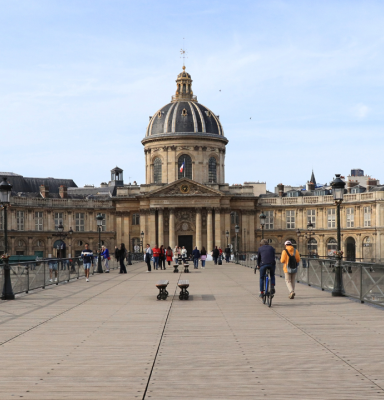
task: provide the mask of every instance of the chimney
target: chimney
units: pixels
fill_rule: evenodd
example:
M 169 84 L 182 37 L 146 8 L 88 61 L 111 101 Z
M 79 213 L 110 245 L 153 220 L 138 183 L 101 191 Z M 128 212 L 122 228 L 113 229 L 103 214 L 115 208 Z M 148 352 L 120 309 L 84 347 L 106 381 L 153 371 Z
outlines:
M 43 198 L 47 198 L 49 194 L 49 187 L 44 185 L 40 185 L 40 193 Z
M 312 182 L 308 182 L 307 185 L 307 190 L 310 191 L 314 191 L 315 189 L 315 184 Z
M 67 187 L 63 185 L 60 185 L 59 190 L 59 194 L 62 199 L 67 198 Z
M 358 185 L 358 182 L 356 181 L 349 181 L 351 180 L 347 181 L 346 185 L 347 187 L 347 193 L 350 194 L 351 192 L 351 188 Z
M 280 184 L 277 185 L 278 191 L 278 193 L 279 197 L 283 197 L 284 189 L 284 185 L 280 183 Z

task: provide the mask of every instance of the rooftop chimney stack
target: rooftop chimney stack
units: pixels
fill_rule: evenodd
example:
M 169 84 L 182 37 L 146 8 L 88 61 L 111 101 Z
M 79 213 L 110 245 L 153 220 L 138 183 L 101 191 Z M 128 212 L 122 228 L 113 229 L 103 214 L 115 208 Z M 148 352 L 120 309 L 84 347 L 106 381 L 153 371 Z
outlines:
M 44 185 L 41 185 L 40 188 L 40 193 L 43 198 L 48 198 L 49 192 L 49 187 Z
M 59 190 L 59 194 L 62 199 L 63 199 L 68 197 L 67 192 L 67 187 L 63 185 L 60 185 Z
M 284 189 L 284 185 L 280 183 L 280 184 L 277 185 L 278 191 L 278 193 L 279 197 L 283 197 Z

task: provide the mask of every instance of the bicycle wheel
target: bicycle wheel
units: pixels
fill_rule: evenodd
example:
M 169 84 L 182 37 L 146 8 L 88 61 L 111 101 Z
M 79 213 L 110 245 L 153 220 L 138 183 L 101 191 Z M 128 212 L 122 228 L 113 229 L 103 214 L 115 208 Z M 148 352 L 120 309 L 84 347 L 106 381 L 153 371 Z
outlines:
M 271 290 L 272 288 L 271 283 L 271 279 L 268 279 L 268 305 L 270 308 L 272 304 L 272 300 L 273 296 Z
M 268 278 L 266 276 L 264 279 L 264 291 L 263 297 L 262 299 L 264 305 L 266 303 L 267 291 Z

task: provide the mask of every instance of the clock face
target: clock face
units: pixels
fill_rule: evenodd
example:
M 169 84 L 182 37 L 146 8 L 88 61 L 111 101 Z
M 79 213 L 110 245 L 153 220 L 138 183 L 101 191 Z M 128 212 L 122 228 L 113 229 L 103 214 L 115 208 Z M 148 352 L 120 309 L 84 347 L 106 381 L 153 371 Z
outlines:
M 190 189 L 189 185 L 185 184 L 184 184 L 180 186 L 180 189 L 181 193 L 185 194 L 189 193 Z

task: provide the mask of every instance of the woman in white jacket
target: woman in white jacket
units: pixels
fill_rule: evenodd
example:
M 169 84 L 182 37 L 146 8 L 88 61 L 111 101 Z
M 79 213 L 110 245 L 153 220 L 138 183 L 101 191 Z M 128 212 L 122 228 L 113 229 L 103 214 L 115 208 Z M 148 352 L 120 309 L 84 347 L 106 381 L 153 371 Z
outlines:
M 181 255 L 183 259 L 187 258 L 187 249 L 186 251 L 185 246 L 183 246 L 181 251 Z

